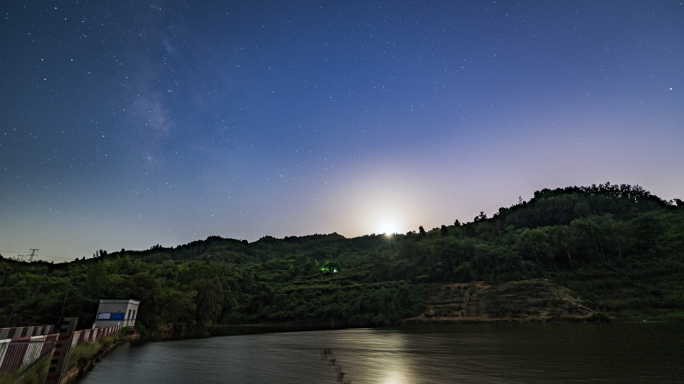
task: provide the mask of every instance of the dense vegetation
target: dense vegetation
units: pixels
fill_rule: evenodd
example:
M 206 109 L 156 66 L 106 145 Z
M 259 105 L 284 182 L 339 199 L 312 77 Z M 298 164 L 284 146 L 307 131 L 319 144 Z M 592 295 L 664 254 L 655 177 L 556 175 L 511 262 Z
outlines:
M 36 324 L 54 324 L 61 315 L 77 315 L 82 328 L 93 324 L 99 296 L 131 297 L 142 301 L 137 323 L 141 329 L 204 327 L 216 324 L 271 322 L 320 322 L 354 325 L 390 324 L 422 312 L 425 288 L 434 283 L 482 281 L 497 282 L 543 277 L 570 288 L 587 306 L 618 318 L 684 319 L 684 203 L 679 199 L 667 202 L 636 186 L 607 184 L 538 191 L 531 200 L 501 209 L 490 219 L 482 212 L 472 222 L 452 225 L 393 236 L 371 235 L 348 239 L 336 234 L 278 238 L 267 236 L 253 243 L 215 236 L 173 248 L 155 246 L 145 251 L 96 252 L 93 258 L 58 264 L 0 259 L 0 327 Z

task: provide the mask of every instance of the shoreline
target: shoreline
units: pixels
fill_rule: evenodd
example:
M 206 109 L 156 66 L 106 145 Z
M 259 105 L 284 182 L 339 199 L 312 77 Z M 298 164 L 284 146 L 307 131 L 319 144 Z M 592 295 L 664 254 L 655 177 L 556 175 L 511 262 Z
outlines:
M 330 323 L 296 323 L 290 322 L 274 323 L 241 324 L 219 325 L 203 329 L 195 329 L 171 333 L 151 333 L 143 334 L 133 342 L 168 341 L 201 338 L 287 332 L 300 332 L 330 330 L 337 330 L 361 328 L 406 328 L 439 325 L 467 325 L 490 324 L 530 324 L 593 323 L 641 323 L 642 321 L 625 320 L 606 317 L 597 318 L 590 316 L 586 317 L 546 318 L 488 318 L 471 319 L 455 318 L 434 318 L 430 319 L 420 318 L 413 318 L 405 319 L 395 324 L 381 325 L 368 324 L 360 325 L 349 325 L 341 323 L 332 327 Z M 667 321 L 647 321 L 651 323 L 660 322 L 667 323 Z
M 99 350 L 97 352 L 90 356 L 80 359 L 76 366 L 63 373 L 60 384 L 73 384 L 79 382 L 88 372 L 94 368 L 96 363 L 100 362 L 102 358 L 109 354 L 114 349 L 118 346 L 126 342 L 136 342 L 141 336 L 138 332 L 134 332 L 131 334 L 125 334 L 107 347 Z

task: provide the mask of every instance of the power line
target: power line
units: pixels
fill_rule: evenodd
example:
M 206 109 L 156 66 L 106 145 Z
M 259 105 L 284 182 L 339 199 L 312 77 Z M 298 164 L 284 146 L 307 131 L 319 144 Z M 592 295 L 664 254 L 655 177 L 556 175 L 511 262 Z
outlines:
M 0 254 L 16 254 L 15 259 L 20 261 L 27 257 L 29 258 L 29 262 L 33 261 L 34 257 L 38 257 L 39 255 L 36 254 L 39 249 L 30 249 L 31 253 L 29 255 L 25 255 L 18 251 L 14 251 L 0 250 Z M 40 256 L 41 259 L 47 260 L 51 259 L 56 260 L 65 260 L 69 259 L 63 256 L 46 253 L 41 253 Z

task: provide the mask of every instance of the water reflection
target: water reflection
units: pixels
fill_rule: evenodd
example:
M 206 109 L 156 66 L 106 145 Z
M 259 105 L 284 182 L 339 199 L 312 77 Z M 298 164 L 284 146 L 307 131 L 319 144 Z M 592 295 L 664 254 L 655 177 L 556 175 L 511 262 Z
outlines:
M 353 338 L 360 341 L 354 344 L 354 349 L 347 351 L 351 348 L 343 348 L 344 352 L 350 352 L 348 358 L 355 363 L 349 369 L 350 377 L 358 378 L 355 382 L 372 382 L 382 384 L 406 384 L 416 382 L 411 377 L 411 357 L 407 350 L 407 334 L 401 332 L 381 330 L 354 330 Z M 359 356 L 365 356 L 365 359 L 354 358 Z
M 684 326 L 673 324 L 621 324 L 601 325 L 579 324 L 478 325 L 399 329 L 360 329 L 221 337 L 207 339 L 149 343 L 138 346 L 122 346 L 116 349 L 85 377 L 83 383 L 183 383 L 192 382 L 215 383 L 339 383 L 338 371 L 325 360 L 321 360 L 321 348 L 330 348 L 347 381 L 354 383 L 393 384 L 416 383 L 586 383 L 604 382 L 635 383 L 680 383 L 684 373 Z
M 321 351 L 322 360 L 326 361 L 330 366 L 334 367 L 337 375 L 337 381 L 341 384 L 352 384 L 349 380 L 345 378 L 346 373 L 343 369 L 341 365 L 337 360 L 335 356 L 333 351 L 329 348 L 322 348 Z

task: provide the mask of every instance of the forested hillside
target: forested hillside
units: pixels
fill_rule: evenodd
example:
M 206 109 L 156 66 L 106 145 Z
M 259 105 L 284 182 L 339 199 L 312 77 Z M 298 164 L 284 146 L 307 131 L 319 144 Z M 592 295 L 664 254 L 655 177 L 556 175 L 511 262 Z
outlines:
M 532 199 L 498 211 L 491 219 L 482 213 L 467 223 L 454 223 L 427 231 L 420 227 L 416 231 L 388 236 L 375 234 L 349 239 L 337 234 L 276 238 L 267 236 L 253 243 L 215 236 L 173 248 L 156 246 L 144 251 L 97 252 L 93 257 L 68 263 L 24 262 L 0 258 L 0 327 L 36 324 L 54 324 L 61 315 L 80 316 L 79 326 L 87 328 L 93 323 L 99 296 L 129 297 L 141 300 L 137 326 L 148 332 L 172 325 L 177 329 L 224 324 L 276 322 L 333 322 L 349 325 L 389 325 L 423 312 L 429 292 L 441 284 L 481 281 L 492 284 L 543 278 L 568 289 L 584 306 L 616 318 L 684 320 L 684 204 L 679 200 L 667 202 L 636 186 L 608 184 L 537 191 Z M 510 315 L 497 308 L 490 311 L 498 316 Z

